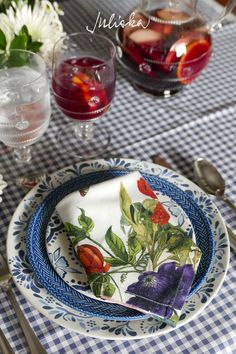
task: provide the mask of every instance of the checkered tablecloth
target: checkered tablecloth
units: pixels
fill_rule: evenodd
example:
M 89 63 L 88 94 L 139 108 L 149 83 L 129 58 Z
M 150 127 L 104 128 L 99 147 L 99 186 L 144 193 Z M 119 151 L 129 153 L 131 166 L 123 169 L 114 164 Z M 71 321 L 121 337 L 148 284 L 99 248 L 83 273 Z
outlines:
M 227 182 L 226 193 L 236 204 L 236 53 L 235 49 L 236 39 L 236 24 L 227 24 L 213 38 L 214 54 L 208 67 L 195 82 L 173 98 L 163 100 L 150 97 L 135 90 L 123 70 L 117 68 L 118 73 L 116 95 L 107 116 L 100 122 L 110 131 L 112 138 L 111 146 L 104 157 L 127 157 L 150 161 L 152 156 L 158 154 L 164 158 L 179 172 L 193 180 L 193 160 L 201 156 L 215 164 L 222 173 Z M 198 317 L 186 325 L 167 334 L 147 339 L 122 341 L 102 340 L 84 336 L 69 331 L 57 325 L 38 313 L 14 286 L 14 291 L 30 324 L 49 354 L 53 353 L 80 354 L 86 353 L 103 354 L 120 353 L 124 354 L 155 353 L 236 353 L 236 253 L 231 251 L 230 266 L 224 283 L 217 295 Z M 56 142 L 57 131 L 66 125 L 66 120 L 55 105 L 52 98 L 52 114 L 50 127 L 40 142 L 35 145 L 32 163 L 27 168 L 16 165 L 9 156 L 7 147 L 0 143 L 0 170 L 9 184 L 3 195 L 4 200 L 0 205 L 0 252 L 5 254 L 6 235 L 9 222 L 15 209 L 24 195 L 24 191 L 14 183 L 15 179 L 28 171 L 38 171 L 53 172 L 76 161 L 61 151 Z M 137 2 L 132 0 L 68 0 L 61 3 L 65 12 L 63 21 L 66 32 L 84 31 L 86 25 L 92 25 L 99 11 L 108 18 L 113 12 L 122 16 Z M 22 332 L 4 293 L 0 290 L 0 325 L 15 352 L 19 354 L 28 353 Z M 236 217 L 223 202 L 216 202 L 226 222 L 236 233 Z M 101 29 L 97 31 L 114 39 L 114 30 Z

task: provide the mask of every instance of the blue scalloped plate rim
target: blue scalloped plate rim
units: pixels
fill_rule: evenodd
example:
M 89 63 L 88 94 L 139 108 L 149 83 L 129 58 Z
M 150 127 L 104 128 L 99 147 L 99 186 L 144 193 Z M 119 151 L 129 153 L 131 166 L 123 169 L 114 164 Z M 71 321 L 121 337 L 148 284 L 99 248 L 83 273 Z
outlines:
M 45 236 L 48 221 L 58 202 L 68 194 L 81 188 L 129 173 L 131 171 L 121 170 L 113 170 L 109 170 L 94 172 L 82 175 L 62 184 L 51 192 L 36 209 L 30 220 L 27 230 L 27 241 L 26 239 L 28 257 L 37 278 L 44 287 L 54 296 L 63 303 L 68 306 L 87 315 L 103 318 L 109 320 L 118 320 L 122 321 L 146 318 L 149 317 L 135 310 L 119 305 L 93 299 L 73 289 L 62 280 L 56 273 L 51 264 L 46 251 Z M 214 251 L 214 243 L 213 234 L 209 223 L 204 213 L 199 206 L 189 195 L 173 184 L 159 177 L 142 172 L 141 173 L 154 190 L 158 190 L 167 195 L 180 205 L 188 216 L 193 226 L 195 232 L 197 243 L 202 251 L 202 256 L 189 297 L 196 292 L 204 281 L 211 267 Z

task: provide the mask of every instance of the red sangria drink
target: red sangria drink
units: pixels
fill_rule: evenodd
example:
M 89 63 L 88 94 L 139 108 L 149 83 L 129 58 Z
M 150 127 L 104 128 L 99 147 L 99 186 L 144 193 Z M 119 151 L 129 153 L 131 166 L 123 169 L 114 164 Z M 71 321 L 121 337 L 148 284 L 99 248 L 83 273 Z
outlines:
M 114 96 L 115 90 L 115 77 L 113 67 L 109 66 L 109 64 L 100 59 L 92 57 L 84 57 L 82 58 L 74 57 L 65 60 L 56 68 L 53 75 L 52 86 L 56 102 L 63 113 L 70 118 L 81 120 L 88 120 L 97 118 L 104 114 L 108 108 Z
M 132 16 L 133 22 L 117 32 L 117 39 L 121 49 L 118 58 L 120 62 L 126 69 L 136 84 L 146 91 L 158 95 L 167 96 L 179 91 L 182 87 L 190 83 L 195 80 L 207 65 L 211 54 L 211 38 L 203 20 L 197 15 L 191 15 L 187 12 L 174 9 L 164 8 L 157 8 L 147 12 L 139 10 L 134 12 Z
M 103 36 L 92 34 L 86 33 L 77 33 L 63 37 L 56 44 L 54 48 L 53 63 L 52 88 L 56 103 L 65 116 L 71 120 L 59 134 L 58 139 L 59 144 L 71 155 L 79 157 L 94 157 L 101 154 L 107 147 L 110 141 L 109 133 L 101 126 L 99 121 L 107 111 L 114 96 L 115 92 L 115 70 L 114 66 L 115 58 L 115 47 L 111 41 Z

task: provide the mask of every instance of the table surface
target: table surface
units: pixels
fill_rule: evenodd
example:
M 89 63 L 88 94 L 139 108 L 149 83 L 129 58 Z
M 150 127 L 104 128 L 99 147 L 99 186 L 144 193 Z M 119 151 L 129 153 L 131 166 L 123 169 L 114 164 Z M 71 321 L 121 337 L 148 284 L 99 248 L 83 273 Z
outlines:
M 157 99 L 136 91 L 122 69 L 117 67 L 118 74 L 115 98 L 107 115 L 101 122 L 110 131 L 112 139 L 110 147 L 104 157 L 124 157 L 150 161 L 152 156 L 158 154 L 165 159 L 180 173 L 193 180 L 193 160 L 201 156 L 215 164 L 226 180 L 226 193 L 236 204 L 236 98 L 235 94 L 236 84 L 236 24 L 226 24 L 221 30 L 213 36 L 214 53 L 209 65 L 202 75 L 193 83 L 171 99 Z M 13 289 L 26 317 L 48 353 L 125 353 L 217 353 L 236 353 L 236 299 L 235 292 L 236 252 L 231 251 L 231 256 L 229 269 L 222 287 L 216 296 L 197 318 L 186 325 L 167 334 L 146 339 L 122 341 L 104 340 L 88 337 L 71 332 L 57 325 L 38 313 L 13 285 Z M 56 138 L 58 131 L 65 127 L 64 134 L 66 134 L 66 120 L 55 105 L 52 98 L 52 113 L 50 126 L 40 142 L 35 144 L 32 162 L 27 168 L 16 165 L 8 155 L 9 149 L 0 142 L 0 170 L 10 185 L 4 190 L 3 201 L 0 205 L 0 252 L 6 255 L 6 237 L 8 225 L 14 211 L 24 195 L 24 191 L 14 183 L 15 179 L 28 170 L 32 172 L 38 171 L 53 172 L 76 161 L 61 151 L 57 145 Z M 123 16 L 136 2 L 132 0 L 113 1 L 109 0 L 68 0 L 61 3 L 65 13 L 63 20 L 65 32 L 83 31 L 86 25 L 93 26 L 99 10 L 107 18 L 113 13 Z M 28 353 L 24 337 L 10 305 L 4 293 L 0 290 L 0 325 L 16 354 Z M 223 202 L 215 201 L 226 223 L 236 232 L 236 217 Z M 114 29 L 109 30 L 100 28 L 97 32 L 105 34 L 114 40 Z

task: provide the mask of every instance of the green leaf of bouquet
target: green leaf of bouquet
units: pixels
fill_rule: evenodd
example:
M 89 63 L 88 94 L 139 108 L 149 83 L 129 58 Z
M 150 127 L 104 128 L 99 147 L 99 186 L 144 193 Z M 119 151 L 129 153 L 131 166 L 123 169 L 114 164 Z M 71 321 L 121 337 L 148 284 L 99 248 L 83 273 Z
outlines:
M 19 35 L 25 35 L 26 37 L 26 49 L 31 51 L 35 52 L 39 51 L 40 46 L 41 48 L 42 43 L 37 41 L 33 42 L 32 43 L 32 38 L 30 34 L 29 33 L 28 29 L 26 25 L 23 25 L 19 33 Z
M 122 183 L 121 182 L 120 189 L 120 205 L 122 213 L 122 214 L 126 220 L 129 224 L 132 224 L 132 218 L 130 212 L 130 207 L 132 202 L 130 197 Z
M 156 224 L 152 224 L 150 217 L 152 214 L 152 212 L 144 208 L 143 204 L 138 202 L 133 204 L 135 208 L 138 221 L 137 222 L 135 226 L 133 226 L 133 227 L 136 232 L 138 236 L 137 236 L 140 241 L 144 245 L 145 243 L 152 244 L 153 242 L 153 235 L 157 228 Z
M 174 227 L 168 230 L 168 234 L 167 247 L 170 252 L 172 252 L 178 249 L 179 251 L 182 249 L 189 249 L 189 251 L 194 244 L 191 238 L 189 238 L 189 237 L 185 231 L 178 227 Z
M 126 234 L 126 232 L 125 227 L 130 225 L 125 218 L 123 214 L 122 213 L 120 220 L 120 226 L 124 234 Z
M 142 203 L 138 202 L 133 203 L 134 206 L 137 211 L 143 216 L 149 215 L 149 214 L 144 207 Z
M 109 263 L 112 267 L 115 267 L 127 265 L 127 262 L 123 261 L 123 260 L 113 257 L 104 257 L 105 262 Z
M 28 5 L 32 7 L 33 9 L 35 2 L 35 0 L 28 0 Z
M 105 296 L 111 298 L 114 294 L 116 290 L 116 288 L 112 283 L 108 283 L 104 285 L 103 286 L 103 296 Z
M 28 43 L 27 48 L 27 50 L 29 50 L 36 53 L 36 51 L 37 53 L 43 44 L 44 43 L 40 42 L 35 41 L 35 42 Z
M 146 222 L 151 223 L 150 217 L 152 213 L 144 207 L 142 203 L 138 202 L 137 202 L 133 204 L 135 208 L 138 218 L 138 222 L 136 223 L 143 223 L 145 226 Z
M 148 263 L 150 259 L 150 258 L 148 254 L 144 254 L 141 258 L 136 265 L 136 270 L 144 272 L 147 268 Z
M 130 213 L 132 222 L 135 224 L 138 222 L 136 212 L 135 214 L 135 209 L 133 205 L 131 203 L 130 208 Z
M 4 50 L 6 49 L 7 41 L 6 42 L 6 37 L 3 31 L 0 29 L 0 50 Z
M 27 26 L 25 25 L 24 24 L 19 32 L 19 35 L 24 35 L 24 34 L 28 37 L 30 37 Z
M 142 249 L 142 247 L 140 243 L 137 239 L 136 237 L 129 237 L 128 242 L 128 250 L 129 262 L 133 263 L 134 261 L 135 263 L 136 256 Z
M 123 283 L 127 278 L 128 273 L 126 272 L 127 273 L 122 273 L 120 277 L 120 282 Z
M 3 53 L 1 54 L 0 55 L 0 66 L 5 64 L 6 60 L 6 55 L 7 54 Z
M 108 275 L 104 275 L 101 273 L 93 273 L 88 276 L 88 280 L 89 282 L 94 295 L 99 297 L 103 293 L 103 289 L 104 285 L 106 285 L 110 284 L 110 278 Z
M 164 248 L 168 247 L 167 245 L 168 235 L 167 231 L 163 228 L 158 228 L 158 230 L 156 231 L 154 240 L 156 243 L 158 249 L 166 249 Z
M 201 252 L 199 248 L 197 247 L 193 247 L 192 251 L 194 252 L 193 263 L 194 269 L 196 272 L 197 268 L 197 267 L 201 257 Z
M 145 199 L 142 204 L 143 204 L 143 206 L 144 208 L 152 213 L 153 213 L 155 208 L 159 202 L 157 199 Z
M 190 257 L 190 249 L 180 249 L 182 250 L 178 251 L 178 255 L 180 260 L 179 262 L 180 266 L 185 264 L 188 263 L 186 264 L 190 264 L 192 263 Z
M 15 37 L 12 41 L 10 45 L 10 49 L 26 49 L 27 47 L 27 35 L 24 33 L 21 34 L 17 36 L 15 36 Z
M 179 319 L 179 315 L 175 313 L 173 313 L 173 314 L 170 318 L 170 320 L 177 323 Z
M 128 255 L 124 244 L 120 237 L 119 237 L 114 233 L 112 232 L 112 228 L 110 227 L 107 231 L 105 237 L 106 242 L 116 257 L 117 257 L 125 262 L 128 262 Z
M 187 263 L 193 263 L 196 268 L 196 266 L 200 258 L 201 252 L 193 241 L 187 234 L 184 230 L 177 226 L 171 226 L 168 231 L 167 234 L 167 247 L 168 251 L 174 255 L 178 256 L 180 265 Z M 192 260 L 190 256 L 191 252 L 195 252 Z
M 64 225 L 66 231 L 70 236 L 74 236 L 76 239 L 76 243 L 77 243 L 81 241 L 87 237 L 86 234 L 85 230 L 82 229 L 72 224 L 66 222 Z
M 94 224 L 91 218 L 85 215 L 85 213 L 84 209 L 80 208 L 81 212 L 81 214 L 78 218 L 78 220 L 79 224 L 80 224 L 87 234 L 91 234 L 90 233 L 94 227 Z
M 99 297 L 101 295 L 102 287 L 102 283 L 100 282 L 92 282 L 94 283 L 90 284 L 92 291 L 94 295 Z

